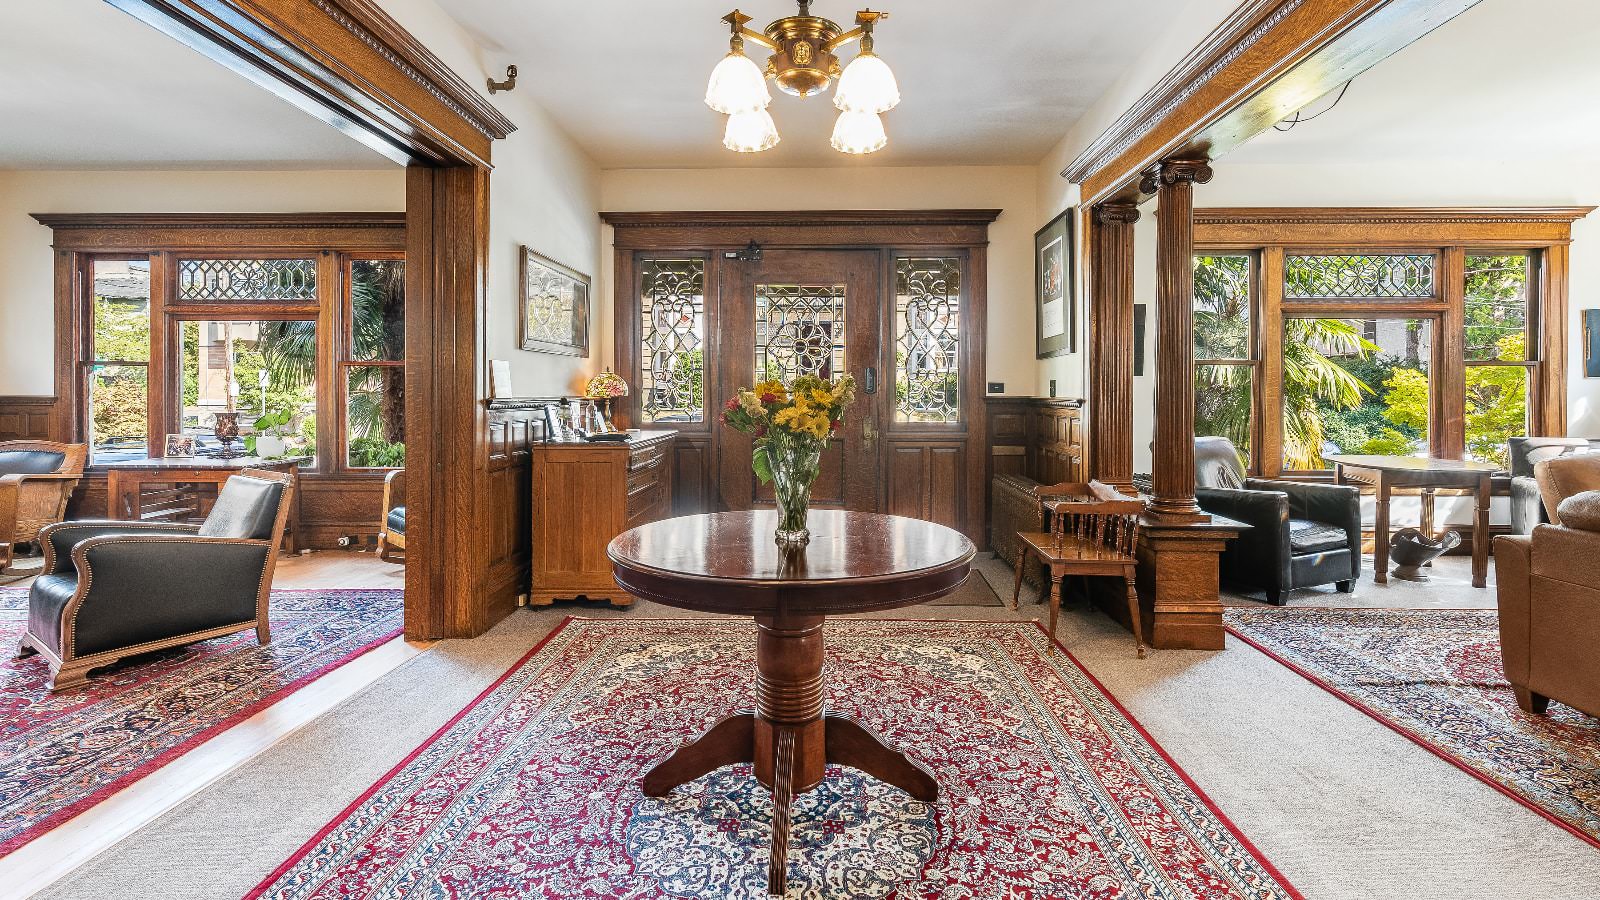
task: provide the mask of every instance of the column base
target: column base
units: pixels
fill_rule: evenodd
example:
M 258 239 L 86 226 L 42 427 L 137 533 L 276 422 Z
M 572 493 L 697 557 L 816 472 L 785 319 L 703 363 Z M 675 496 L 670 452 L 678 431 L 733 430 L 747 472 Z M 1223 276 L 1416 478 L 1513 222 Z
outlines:
M 1220 600 L 1219 559 L 1228 539 L 1237 536 L 1243 526 L 1226 519 L 1211 519 L 1201 522 L 1175 524 L 1147 516 L 1138 551 L 1137 583 L 1142 617 L 1147 624 L 1149 645 L 1159 649 L 1225 649 L 1225 637 Z

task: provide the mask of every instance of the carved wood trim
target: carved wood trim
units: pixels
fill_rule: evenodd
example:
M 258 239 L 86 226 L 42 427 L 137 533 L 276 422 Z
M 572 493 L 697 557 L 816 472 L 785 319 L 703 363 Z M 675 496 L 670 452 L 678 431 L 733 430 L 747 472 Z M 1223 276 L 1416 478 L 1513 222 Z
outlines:
M 125 251 L 233 252 L 244 246 L 257 253 L 279 250 L 319 250 L 332 245 L 353 251 L 404 251 L 405 216 L 399 212 L 315 212 L 278 214 L 200 213 L 134 214 L 82 213 L 33 213 L 30 217 L 53 230 L 52 246 L 59 251 L 106 253 Z
M 1104 204 L 1094 207 L 1088 225 L 1090 355 L 1097 363 L 1090 368 L 1089 448 L 1088 455 L 1091 478 L 1124 489 L 1132 487 L 1134 438 L 1132 432 L 1133 410 L 1134 302 L 1134 226 L 1141 214 L 1133 204 Z
M 952 225 L 959 224 L 986 225 L 993 222 L 1002 213 L 1001 209 L 977 209 L 909 210 L 890 209 L 884 210 L 723 211 L 687 211 L 601 212 L 600 217 L 605 223 L 620 227 L 731 226 L 747 226 L 758 225 L 812 227 L 835 225 Z
M 1231 207 L 1196 209 L 1195 214 L 1196 241 L 1208 245 L 1339 245 L 1354 247 L 1390 245 L 1437 246 L 1449 244 L 1490 245 L 1510 243 L 1563 244 L 1571 241 L 1571 224 L 1595 210 L 1593 206 L 1567 207 L 1462 207 L 1458 208 L 1360 207 Z

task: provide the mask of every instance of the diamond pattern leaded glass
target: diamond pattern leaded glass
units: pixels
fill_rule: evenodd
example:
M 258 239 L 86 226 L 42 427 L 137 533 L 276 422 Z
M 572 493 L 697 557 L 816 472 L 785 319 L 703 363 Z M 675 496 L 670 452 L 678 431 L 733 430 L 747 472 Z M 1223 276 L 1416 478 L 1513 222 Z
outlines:
M 802 375 L 811 375 L 831 380 L 844 372 L 846 285 L 757 284 L 755 288 L 755 376 L 757 380 L 780 380 L 787 383 Z
M 185 259 L 179 263 L 179 296 L 181 300 L 200 302 L 280 301 L 317 301 L 316 262 L 310 259 Z
M 1290 299 L 1362 299 L 1429 298 L 1435 296 L 1435 260 L 1431 254 L 1409 254 L 1405 255 L 1292 255 L 1285 258 L 1285 296 Z
M 694 422 L 703 420 L 704 350 L 704 259 L 652 259 L 641 262 L 641 406 L 643 422 Z
M 959 417 L 960 299 L 961 277 L 960 258 L 902 258 L 898 260 L 895 320 L 896 380 L 896 420 L 901 422 L 958 423 Z

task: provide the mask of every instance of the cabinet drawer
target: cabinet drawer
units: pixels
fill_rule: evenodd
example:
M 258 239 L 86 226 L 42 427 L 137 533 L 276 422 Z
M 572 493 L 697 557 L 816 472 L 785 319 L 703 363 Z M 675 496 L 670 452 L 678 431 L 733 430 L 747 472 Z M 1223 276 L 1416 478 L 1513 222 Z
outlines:
M 649 489 L 630 496 L 625 528 L 630 528 L 665 517 L 670 499 L 663 485 L 655 485 Z

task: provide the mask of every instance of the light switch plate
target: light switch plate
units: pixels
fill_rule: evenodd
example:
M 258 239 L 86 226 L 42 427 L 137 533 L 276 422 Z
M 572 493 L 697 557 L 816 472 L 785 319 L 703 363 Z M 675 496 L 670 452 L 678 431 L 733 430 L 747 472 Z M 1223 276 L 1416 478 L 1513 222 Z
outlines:
M 1057 388 L 1055 379 L 1051 379 L 1049 382 L 1049 398 L 1055 398 L 1056 396 Z
M 1005 384 L 1002 382 L 987 382 L 987 392 L 991 394 L 1001 394 L 1005 393 Z

